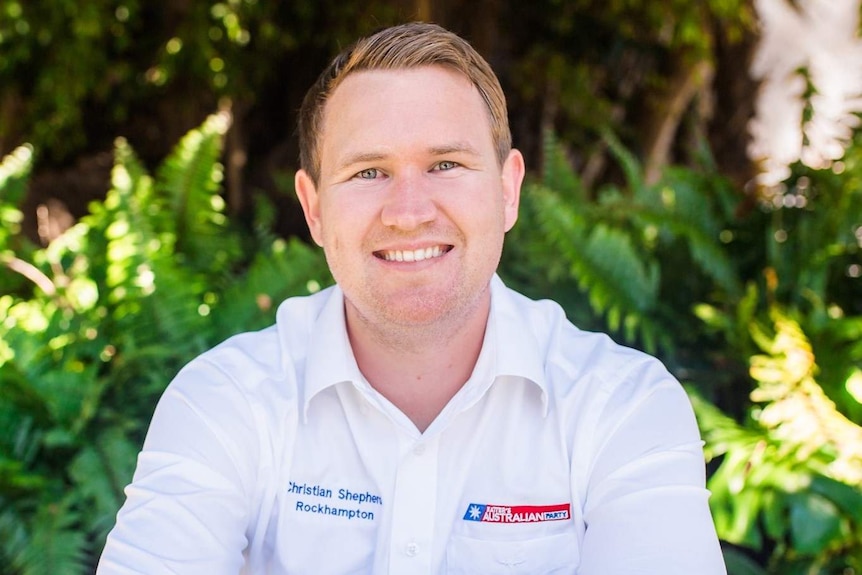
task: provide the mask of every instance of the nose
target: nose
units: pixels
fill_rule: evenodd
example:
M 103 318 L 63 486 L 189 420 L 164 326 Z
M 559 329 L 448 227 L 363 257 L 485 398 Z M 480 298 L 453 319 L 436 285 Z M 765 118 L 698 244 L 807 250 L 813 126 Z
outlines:
M 405 174 L 393 179 L 390 185 L 390 189 L 381 213 L 382 222 L 385 226 L 407 231 L 415 229 L 431 221 L 436 217 L 437 209 L 427 182 L 424 182 L 421 174 Z

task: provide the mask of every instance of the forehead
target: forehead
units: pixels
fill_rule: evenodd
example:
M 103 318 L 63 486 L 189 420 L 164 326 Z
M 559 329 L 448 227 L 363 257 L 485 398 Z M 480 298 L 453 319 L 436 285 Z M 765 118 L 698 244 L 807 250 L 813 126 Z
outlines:
M 344 145 L 367 143 L 406 143 L 418 138 L 469 139 L 492 145 L 490 114 L 478 90 L 467 76 L 447 67 L 435 65 L 393 70 L 364 70 L 351 73 L 336 87 L 325 105 L 319 143 L 322 155 Z

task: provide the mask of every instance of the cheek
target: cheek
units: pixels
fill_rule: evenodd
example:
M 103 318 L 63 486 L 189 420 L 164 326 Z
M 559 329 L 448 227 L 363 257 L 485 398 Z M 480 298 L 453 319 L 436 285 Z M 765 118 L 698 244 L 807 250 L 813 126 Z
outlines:
M 328 226 L 323 226 L 322 233 L 322 246 L 328 257 L 333 257 L 339 252 L 341 241 L 338 234 L 338 228 L 330 225 Z
M 341 255 L 347 250 L 356 249 L 363 244 L 364 223 L 368 217 L 359 212 L 360 207 L 341 204 L 327 206 L 322 218 L 321 235 L 325 251 L 333 256 Z

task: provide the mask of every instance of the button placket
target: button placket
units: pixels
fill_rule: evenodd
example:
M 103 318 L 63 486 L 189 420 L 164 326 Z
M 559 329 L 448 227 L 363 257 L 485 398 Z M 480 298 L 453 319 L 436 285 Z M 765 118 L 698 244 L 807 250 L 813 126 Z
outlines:
M 393 499 L 392 524 L 392 542 L 389 561 L 389 573 L 432 573 L 432 542 L 436 512 L 437 476 L 437 440 L 427 441 L 423 440 L 407 450 L 398 468 Z

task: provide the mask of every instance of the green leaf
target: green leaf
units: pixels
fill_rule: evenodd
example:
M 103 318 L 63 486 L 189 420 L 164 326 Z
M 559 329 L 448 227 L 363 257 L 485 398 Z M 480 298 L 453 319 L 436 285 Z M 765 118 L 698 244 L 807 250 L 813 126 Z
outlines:
M 177 249 L 197 270 L 222 269 L 238 255 L 239 249 L 235 234 L 228 234 L 228 222 L 224 212 L 224 201 L 219 194 L 222 178 L 222 168 L 218 161 L 222 150 L 223 138 L 230 124 L 230 116 L 226 112 L 210 116 L 200 127 L 187 133 L 158 170 L 157 183 L 159 190 L 167 194 L 167 207 L 174 218 L 174 231 L 178 245 Z
M 612 309 L 618 307 L 631 312 L 646 312 L 654 306 L 658 292 L 659 272 L 658 267 L 649 265 L 635 248 L 629 235 L 618 229 L 599 224 L 594 227 L 585 246 L 585 252 L 581 261 L 574 264 L 574 270 L 580 270 L 588 265 L 594 270 L 589 279 L 584 278 L 584 283 L 590 285 L 592 297 L 597 310 Z
M 4 157 L 0 163 L 0 204 L 5 204 L 9 206 L 18 206 L 27 190 L 26 182 L 33 165 L 33 148 L 29 145 L 22 145 L 15 149 Z
M 544 133 L 543 148 L 544 160 L 543 165 L 542 182 L 544 186 L 557 192 L 573 203 L 579 204 L 587 200 L 586 194 L 580 179 L 572 167 L 571 163 L 566 156 L 563 148 L 552 131 L 548 130 Z
M 757 486 L 748 485 L 736 494 L 733 522 L 726 535 L 727 540 L 754 549 L 760 549 L 764 543 L 758 526 L 757 518 L 761 512 L 763 503 L 762 492 Z
M 841 533 L 841 519 L 839 510 L 834 503 L 819 494 L 798 494 L 791 497 L 790 514 L 791 537 L 795 550 L 801 554 L 814 555 L 822 553 Z
M 219 337 L 226 338 L 240 329 L 247 330 L 263 328 L 273 323 L 278 304 L 288 297 L 296 295 L 307 295 L 325 287 L 333 282 L 325 261 L 322 251 L 296 239 L 286 242 L 277 239 L 269 249 L 260 251 L 240 281 L 235 283 L 227 290 L 213 313 L 213 322 Z
M 29 413 L 40 421 L 47 421 L 50 417 L 49 407 L 46 399 L 39 389 L 34 386 L 17 363 L 8 362 L 0 366 L 0 394 L 4 397 L 3 401 L 16 406 L 23 412 Z
M 809 489 L 813 492 L 823 496 L 836 505 L 842 511 L 851 517 L 857 523 L 862 524 L 862 493 L 858 486 L 853 486 L 819 474 L 813 476 Z
M 48 480 L 40 474 L 27 471 L 21 461 L 9 459 L 0 455 L 0 494 L 20 497 L 26 493 L 36 493 L 48 484 Z
M 647 188 L 644 178 L 643 171 L 638 160 L 620 141 L 610 130 L 604 129 L 602 135 L 604 140 L 615 157 L 620 164 L 625 175 L 627 184 L 632 191 L 634 197 L 638 197 L 642 195 Z
M 80 575 L 84 572 L 86 555 L 86 538 L 84 532 L 77 527 L 78 515 L 71 507 L 69 496 L 64 501 L 43 503 L 37 510 L 34 519 L 30 524 L 31 530 L 29 543 L 12 561 L 13 568 L 19 570 L 21 575 Z
M 782 540 L 788 528 L 788 519 L 786 511 L 785 497 L 774 490 L 766 490 L 763 495 L 763 521 L 764 529 L 768 537 L 774 540 Z
M 724 547 L 722 550 L 727 571 L 727 575 L 768 575 L 767 571 L 752 560 L 740 550 L 730 547 Z
M 104 535 L 113 523 L 116 513 L 123 501 L 123 489 L 131 481 L 139 446 L 131 441 L 117 428 L 111 428 L 94 443 L 81 449 L 69 467 L 69 474 L 76 487 L 76 491 L 87 503 L 87 510 L 82 519 L 88 529 Z
M 25 527 L 26 523 L 12 503 L 4 497 L 0 497 L 0 565 L 11 565 L 15 559 L 23 554 L 28 544 L 29 536 Z

